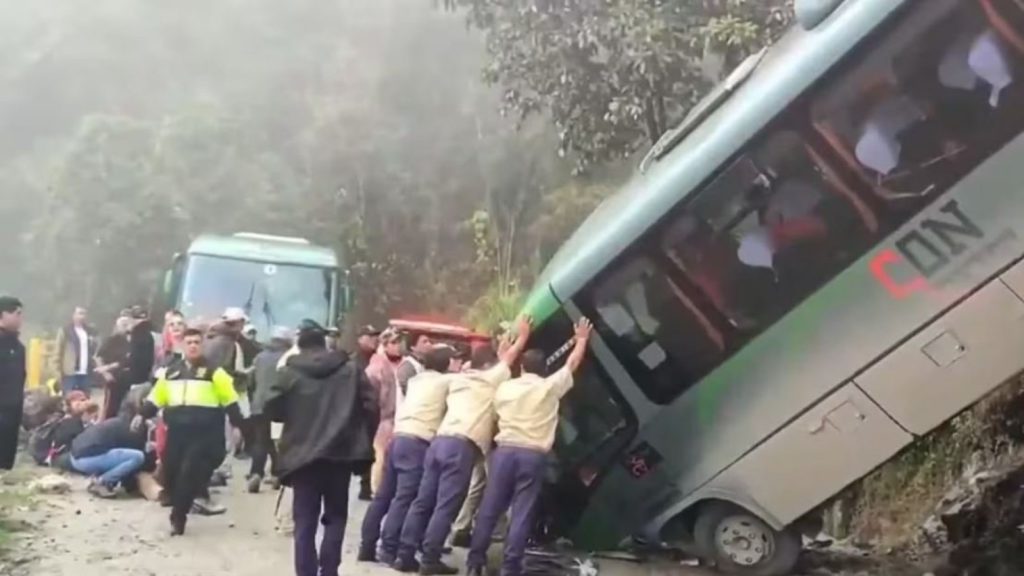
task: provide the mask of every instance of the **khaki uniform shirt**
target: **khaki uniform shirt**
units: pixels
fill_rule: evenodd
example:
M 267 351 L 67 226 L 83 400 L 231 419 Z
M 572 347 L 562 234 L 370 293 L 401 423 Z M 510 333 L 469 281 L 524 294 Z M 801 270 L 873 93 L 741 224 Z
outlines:
M 474 442 L 484 454 L 490 450 L 495 431 L 496 416 L 494 409 L 494 395 L 500 385 L 511 378 L 510 368 L 504 363 L 500 362 L 494 366 L 484 371 L 470 371 L 452 376 L 447 398 L 447 413 L 438 431 L 438 435 L 464 437 Z
M 427 441 L 432 441 L 445 415 L 446 403 L 451 375 L 430 371 L 426 371 L 412 377 L 408 383 L 408 389 L 402 404 L 397 408 L 394 430 L 395 434 L 403 434 L 417 437 Z
M 496 391 L 494 401 L 500 431 L 495 439 L 496 443 L 535 449 L 546 452 L 553 447 L 557 426 L 560 400 L 573 386 L 573 376 L 568 367 L 564 367 L 546 378 L 531 374 L 527 374 L 504 383 Z

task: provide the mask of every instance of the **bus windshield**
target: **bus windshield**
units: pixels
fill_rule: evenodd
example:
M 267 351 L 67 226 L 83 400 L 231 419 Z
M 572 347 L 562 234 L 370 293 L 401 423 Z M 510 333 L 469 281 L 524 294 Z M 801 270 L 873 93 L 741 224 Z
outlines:
M 271 326 L 297 326 L 301 320 L 308 318 L 327 326 L 334 322 L 331 316 L 332 294 L 337 275 L 336 270 L 295 265 L 276 264 L 193 254 L 187 261 L 179 302 L 180 309 L 189 320 L 202 319 L 207 321 L 218 318 L 227 307 L 240 307 L 245 310 L 260 339 L 269 335 Z

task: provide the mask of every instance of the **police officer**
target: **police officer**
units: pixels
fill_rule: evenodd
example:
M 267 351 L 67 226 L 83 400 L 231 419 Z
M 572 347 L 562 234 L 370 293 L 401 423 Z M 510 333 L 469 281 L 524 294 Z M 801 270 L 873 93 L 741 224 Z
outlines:
M 194 329 L 187 329 L 183 336 L 184 356 L 169 365 L 155 384 L 140 413 L 133 421 L 132 426 L 137 429 L 142 425 L 142 419 L 154 418 L 161 409 L 167 428 L 167 439 L 164 457 L 165 489 L 170 496 L 171 508 L 171 535 L 183 535 L 187 517 L 195 499 L 203 492 L 213 472 L 225 458 L 226 446 L 219 439 L 223 437 L 225 413 L 233 426 L 237 428 L 243 421 L 233 380 L 224 369 L 210 364 L 203 355 L 203 333 Z

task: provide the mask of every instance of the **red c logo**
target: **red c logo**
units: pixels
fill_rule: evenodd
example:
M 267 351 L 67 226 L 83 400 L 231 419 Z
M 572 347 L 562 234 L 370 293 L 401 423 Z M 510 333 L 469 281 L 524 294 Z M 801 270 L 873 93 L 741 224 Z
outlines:
M 886 269 L 888 265 L 902 262 L 903 258 L 895 251 L 891 249 L 886 249 L 874 257 L 869 264 L 869 268 L 877 280 L 890 294 L 894 299 L 904 299 L 917 292 L 926 291 L 930 289 L 929 283 L 924 277 L 918 276 L 906 282 L 898 282 L 889 275 Z

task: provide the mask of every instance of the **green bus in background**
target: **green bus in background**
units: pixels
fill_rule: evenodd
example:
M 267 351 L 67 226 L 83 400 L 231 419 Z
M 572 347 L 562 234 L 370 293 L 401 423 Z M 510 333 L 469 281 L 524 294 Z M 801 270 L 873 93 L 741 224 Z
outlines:
M 344 265 L 334 250 L 313 244 L 303 239 L 247 233 L 241 233 L 230 236 L 203 235 L 194 240 L 185 254 L 176 255 L 171 268 L 166 272 L 160 305 L 154 316 L 161 320 L 164 309 L 178 309 L 189 319 L 216 320 L 228 307 L 239 307 L 246 311 L 261 340 L 268 337 L 273 326 L 297 326 L 301 320 L 309 318 L 328 326 L 337 324 L 348 309 L 351 298 Z
M 694 550 L 728 573 L 764 576 L 787 574 L 796 562 L 803 534 L 819 530 L 818 510 L 835 495 L 1024 369 L 1024 74 L 1024 3 L 1013 0 L 796 0 L 797 25 L 773 47 L 747 60 L 652 149 L 632 183 L 597 209 L 552 259 L 524 307 L 537 324 L 533 344 L 546 350 L 553 370 L 565 360 L 574 321 L 585 314 L 597 327 L 589 358 L 564 404 L 540 526 L 549 538 L 569 538 L 579 549 L 613 549 L 637 541 Z

